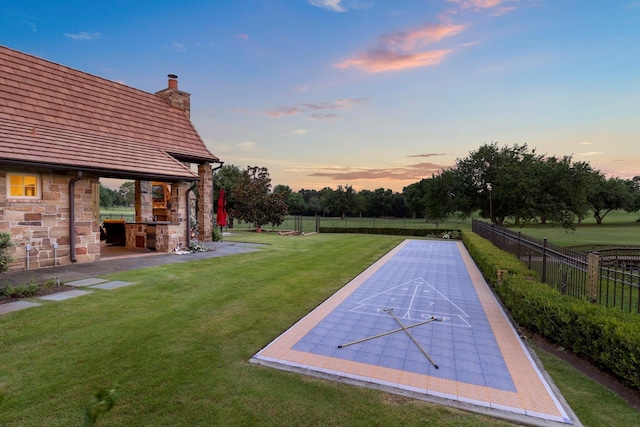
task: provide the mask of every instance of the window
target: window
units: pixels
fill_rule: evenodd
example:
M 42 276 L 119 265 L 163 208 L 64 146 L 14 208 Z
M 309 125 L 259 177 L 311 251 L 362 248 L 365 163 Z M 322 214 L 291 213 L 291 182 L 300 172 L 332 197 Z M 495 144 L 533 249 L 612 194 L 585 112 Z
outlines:
M 8 174 L 8 197 L 31 198 L 36 198 L 40 196 L 39 185 L 39 180 L 37 175 L 32 175 Z

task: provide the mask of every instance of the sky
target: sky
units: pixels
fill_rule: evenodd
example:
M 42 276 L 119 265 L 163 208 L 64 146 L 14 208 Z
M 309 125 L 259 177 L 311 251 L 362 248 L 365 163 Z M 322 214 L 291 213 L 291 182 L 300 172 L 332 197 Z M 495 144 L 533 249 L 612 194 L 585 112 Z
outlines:
M 267 166 L 274 185 L 283 184 L 297 190 L 351 185 L 355 190 L 383 188 L 401 192 L 403 188 L 453 165 L 484 144 L 496 142 L 499 146 L 526 145 L 540 155 L 572 156 L 574 161 L 586 161 L 606 175 L 628 178 L 640 175 L 640 0 L 242 0 L 176 1 L 0 0 L 0 44 L 41 58 L 152 93 L 167 88 L 167 74 L 178 74 L 179 89 L 191 93 L 191 120 L 212 153 L 224 162 L 244 169 L 248 166 Z

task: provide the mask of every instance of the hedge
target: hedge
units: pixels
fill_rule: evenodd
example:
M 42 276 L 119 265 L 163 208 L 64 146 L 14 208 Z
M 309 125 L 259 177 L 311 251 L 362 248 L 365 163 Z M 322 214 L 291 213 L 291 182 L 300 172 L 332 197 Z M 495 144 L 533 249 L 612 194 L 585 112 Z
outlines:
M 589 303 L 588 301 L 563 295 L 554 289 L 538 281 L 534 272 L 528 269 L 514 256 L 499 249 L 485 239 L 470 231 L 462 232 L 463 242 L 474 260 L 516 322 L 522 327 L 542 336 L 561 347 L 590 361 L 601 368 L 615 375 L 636 389 L 640 389 L 640 316 Z M 503 270 L 502 281 L 498 280 L 498 270 Z
M 460 238 L 460 230 L 448 230 L 428 228 L 419 229 L 417 228 L 384 228 L 362 227 L 319 227 L 319 233 L 344 233 L 367 234 L 392 235 L 422 237 L 443 237 L 446 233 L 451 239 Z

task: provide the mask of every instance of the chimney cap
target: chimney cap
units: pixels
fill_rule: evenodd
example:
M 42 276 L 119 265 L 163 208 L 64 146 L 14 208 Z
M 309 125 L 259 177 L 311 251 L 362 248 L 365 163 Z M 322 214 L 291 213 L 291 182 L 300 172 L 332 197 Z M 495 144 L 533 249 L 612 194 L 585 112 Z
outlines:
M 172 79 L 176 79 L 179 77 L 175 74 L 168 74 L 168 78 Z

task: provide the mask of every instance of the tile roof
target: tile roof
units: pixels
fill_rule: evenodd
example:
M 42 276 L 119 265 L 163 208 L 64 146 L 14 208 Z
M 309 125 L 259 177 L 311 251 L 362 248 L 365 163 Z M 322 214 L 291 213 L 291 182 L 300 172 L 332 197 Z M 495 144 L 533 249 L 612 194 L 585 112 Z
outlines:
M 0 46 L 0 163 L 37 164 L 70 169 L 83 169 L 102 172 L 103 176 L 164 178 L 168 180 L 191 179 L 198 176 L 180 161 L 196 163 L 218 161 L 217 157 L 210 153 L 185 112 L 169 105 L 167 101 L 155 95 Z

